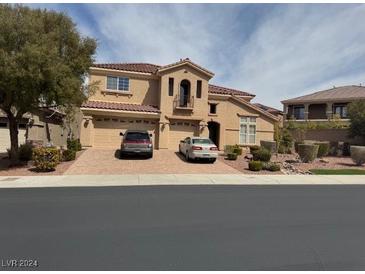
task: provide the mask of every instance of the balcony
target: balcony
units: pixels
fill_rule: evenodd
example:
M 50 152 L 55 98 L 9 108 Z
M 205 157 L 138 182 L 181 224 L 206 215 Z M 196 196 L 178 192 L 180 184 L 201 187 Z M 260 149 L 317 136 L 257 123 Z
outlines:
M 183 110 L 193 110 L 194 106 L 194 96 L 186 96 L 182 94 L 178 95 L 177 94 L 173 101 L 174 109 Z

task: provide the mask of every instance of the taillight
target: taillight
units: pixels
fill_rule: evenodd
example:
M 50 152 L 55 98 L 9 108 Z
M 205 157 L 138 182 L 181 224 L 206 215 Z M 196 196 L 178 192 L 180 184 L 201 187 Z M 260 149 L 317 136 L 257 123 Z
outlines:
M 211 147 L 210 150 L 218 151 L 218 148 L 216 147 Z
M 198 146 L 192 146 L 192 150 L 202 150 L 202 147 Z

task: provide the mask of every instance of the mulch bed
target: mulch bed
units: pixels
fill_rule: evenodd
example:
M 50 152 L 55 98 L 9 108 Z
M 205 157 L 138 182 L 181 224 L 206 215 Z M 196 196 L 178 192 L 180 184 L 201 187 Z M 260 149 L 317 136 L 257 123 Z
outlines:
M 237 158 L 237 160 L 229 160 L 225 157 L 227 156 L 219 155 L 219 160 L 241 172 L 247 174 L 258 174 L 260 175 L 265 174 L 269 174 L 274 175 L 272 174 L 278 175 L 283 174 L 281 171 L 273 172 L 265 170 L 257 171 L 250 171 L 248 168 L 248 161 L 249 160 L 245 159 L 245 155 L 239 155 Z
M 38 172 L 32 164 L 31 166 L 31 161 L 21 166 L 11 167 L 9 167 L 10 162 L 8 158 L 6 153 L 1 153 L 0 156 L 0 176 L 38 176 L 61 175 L 65 173 L 68 169 L 75 161 L 62 162 L 58 165 L 57 166 L 55 170 L 50 172 Z M 84 151 L 80 151 L 76 153 L 76 159 L 81 155 Z

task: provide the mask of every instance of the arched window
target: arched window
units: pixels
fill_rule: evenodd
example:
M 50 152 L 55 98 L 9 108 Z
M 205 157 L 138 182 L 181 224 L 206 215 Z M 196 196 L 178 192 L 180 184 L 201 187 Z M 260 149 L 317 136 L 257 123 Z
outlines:
M 187 80 L 182 80 L 180 84 L 180 106 L 182 107 L 186 107 L 190 101 L 190 82 Z

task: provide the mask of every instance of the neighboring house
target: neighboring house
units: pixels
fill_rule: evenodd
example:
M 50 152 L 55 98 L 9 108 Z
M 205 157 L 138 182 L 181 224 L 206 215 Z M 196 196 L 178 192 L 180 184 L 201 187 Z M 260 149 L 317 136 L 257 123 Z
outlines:
M 245 146 L 259 144 L 261 140 L 273 140 L 274 124 L 279 118 L 249 102 L 255 95 L 242 91 L 208 84 L 214 74 L 208 70 L 194 63 L 188 59 L 182 59 L 178 62 L 164 66 L 142 63 L 96 64 L 90 68 L 90 82 L 98 81 L 99 88 L 81 107 L 83 118 L 80 137 L 82 145 L 86 147 L 119 148 L 121 141 L 120 133 L 130 129 L 144 129 L 153 134 L 155 149 L 178 149 L 179 141 L 188 136 L 201 136 L 210 137 L 222 150 L 226 144 L 238 144 Z
M 268 112 L 275 116 L 279 119 L 279 125 L 282 126 L 283 124 L 283 111 L 279 110 L 275 108 L 271 107 L 258 103 L 254 103 L 254 105 L 255 105 L 263 110 Z
M 282 101 L 284 109 L 285 120 L 308 121 L 327 121 L 334 118 L 346 121 L 348 120 L 347 115 L 347 105 L 351 102 L 359 100 L 365 100 L 365 87 L 353 85 L 349 86 L 334 87 L 331 89 L 320 91 L 306 95 Z
M 64 119 L 65 115 L 59 111 L 47 108 L 40 108 L 39 110 L 24 115 L 22 120 L 19 124 L 18 141 L 20 145 L 27 141 L 36 143 L 40 145 L 52 144 L 59 147 L 66 145 L 68 133 L 64 126 Z M 0 111 L 0 152 L 5 152 L 10 146 L 10 137 L 8 120 L 5 114 Z M 79 125 L 75 124 L 73 130 L 77 134 L 76 138 L 78 137 Z
M 331 89 L 320 91 L 295 98 L 282 101 L 284 108 L 284 124 L 294 120 L 296 124 L 307 123 L 311 125 L 305 132 L 304 139 L 314 140 L 329 141 L 348 142 L 354 144 L 363 144 L 362 140 L 358 138 L 350 138 L 348 130 L 349 122 L 347 115 L 347 107 L 349 103 L 359 100 L 365 100 L 365 87 L 353 85 L 349 86 L 334 87 Z

